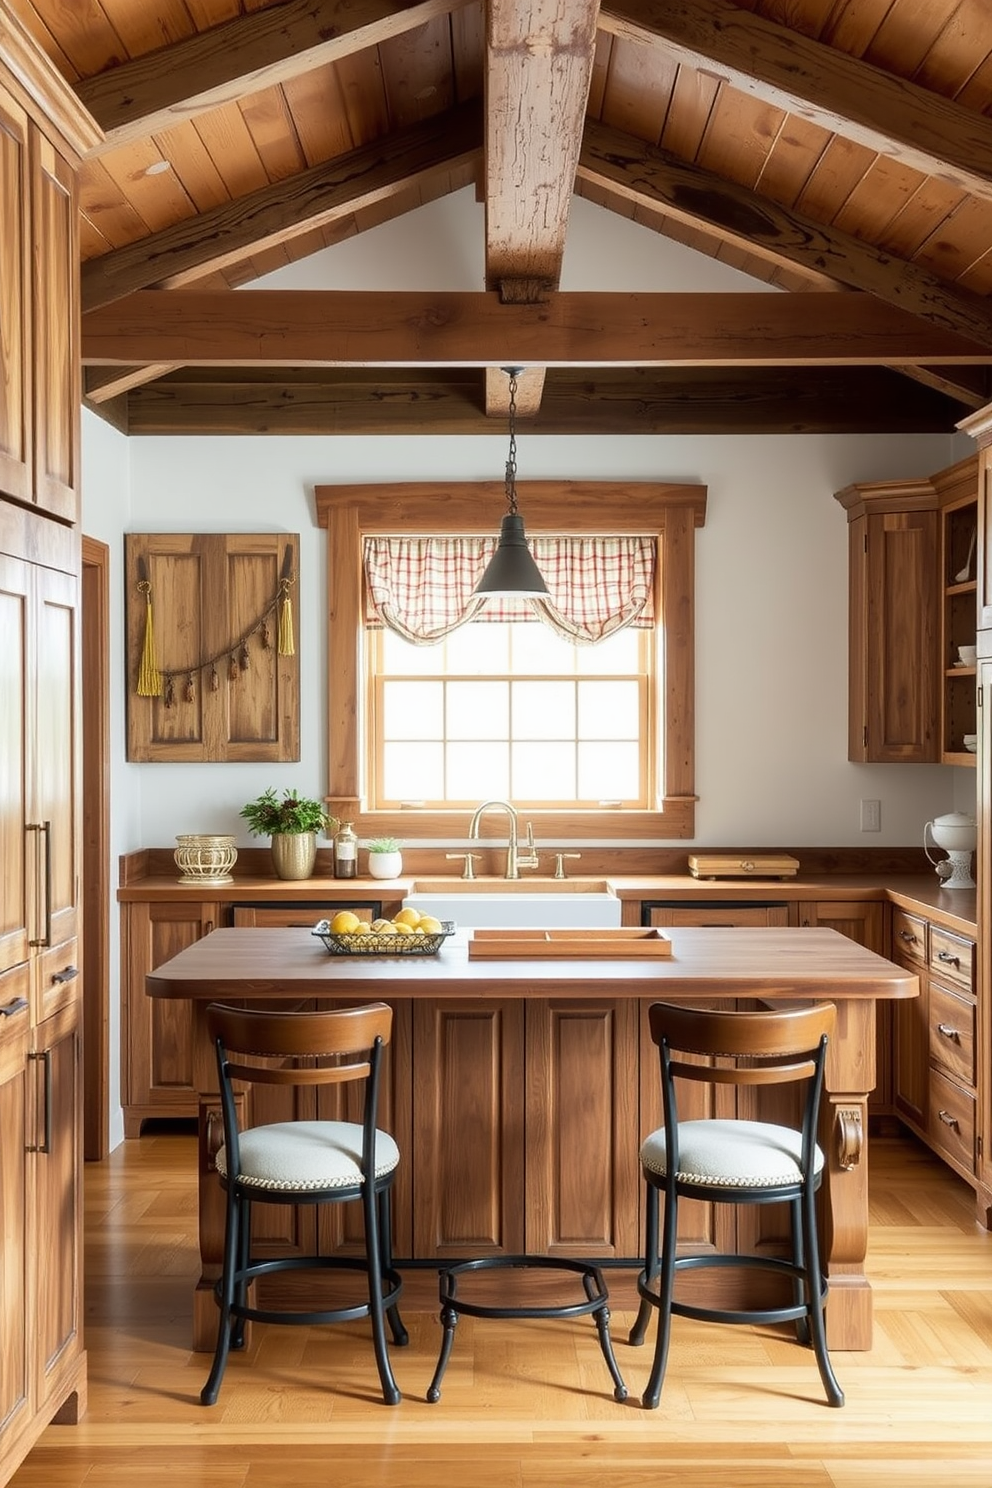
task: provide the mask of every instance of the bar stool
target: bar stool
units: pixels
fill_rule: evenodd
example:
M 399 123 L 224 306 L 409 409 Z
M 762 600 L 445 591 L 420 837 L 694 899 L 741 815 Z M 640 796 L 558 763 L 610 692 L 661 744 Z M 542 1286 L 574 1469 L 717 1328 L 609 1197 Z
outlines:
M 567 1319 L 591 1315 L 595 1322 L 602 1351 L 614 1385 L 614 1398 L 619 1402 L 625 1401 L 628 1393 L 614 1354 L 609 1328 L 608 1292 L 599 1267 L 576 1259 L 523 1254 L 488 1257 L 463 1261 L 440 1270 L 439 1289 L 443 1334 L 437 1366 L 427 1393 L 427 1400 L 434 1404 L 440 1399 L 442 1379 L 451 1354 L 456 1326 L 460 1315 L 493 1319 Z M 491 1271 L 506 1271 L 523 1268 L 575 1275 L 581 1279 L 585 1299 L 580 1301 L 522 1305 L 472 1302 L 458 1294 L 459 1278 Z

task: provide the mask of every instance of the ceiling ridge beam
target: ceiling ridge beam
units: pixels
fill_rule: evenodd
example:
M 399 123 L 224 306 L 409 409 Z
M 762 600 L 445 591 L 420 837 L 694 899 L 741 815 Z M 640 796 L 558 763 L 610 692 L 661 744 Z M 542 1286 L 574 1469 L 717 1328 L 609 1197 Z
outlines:
M 80 274 L 83 310 L 91 310 L 152 286 L 177 287 L 412 188 L 418 182 L 481 160 L 482 124 L 478 101 L 473 101 L 232 201 L 220 205 L 83 264 Z
M 808 293 L 557 293 L 547 305 L 506 305 L 497 293 L 243 290 L 213 293 L 143 291 L 83 315 L 82 356 L 87 365 L 181 362 L 186 365 L 415 366 L 577 366 L 857 364 L 987 364 L 988 348 L 869 295 Z
M 660 45 L 682 62 L 721 77 L 737 89 L 790 111 L 915 169 L 988 200 L 992 199 L 992 121 L 934 92 L 722 0 L 612 0 L 600 13 L 600 29 L 641 44 Z
M 992 301 L 967 291 L 954 288 L 922 268 L 829 225 L 822 224 L 749 189 L 592 119 L 587 121 L 578 174 L 588 181 L 613 188 L 629 201 L 659 207 L 680 221 L 701 225 L 750 250 L 764 252 L 778 260 L 828 276 L 850 288 L 868 293 L 992 348 Z
M 75 84 L 76 94 L 105 132 L 105 138 L 89 151 L 90 157 L 130 144 L 216 108 L 387 41 L 468 5 L 472 0 L 416 0 L 396 4 L 393 0 L 287 0 L 281 4 L 219 24 L 198 34 L 130 60 Z

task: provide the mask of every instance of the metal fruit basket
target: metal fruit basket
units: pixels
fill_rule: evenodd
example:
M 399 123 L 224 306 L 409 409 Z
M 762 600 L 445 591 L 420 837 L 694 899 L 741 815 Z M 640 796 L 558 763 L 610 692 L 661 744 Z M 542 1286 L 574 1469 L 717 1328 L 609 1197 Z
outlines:
M 320 939 L 330 954 L 350 956 L 367 955 L 433 955 L 438 953 L 445 939 L 454 933 L 455 925 L 453 921 L 442 921 L 441 932 L 405 934 L 401 932 L 376 931 L 335 933 L 330 931 L 330 921 L 325 919 L 316 924 L 311 933 Z

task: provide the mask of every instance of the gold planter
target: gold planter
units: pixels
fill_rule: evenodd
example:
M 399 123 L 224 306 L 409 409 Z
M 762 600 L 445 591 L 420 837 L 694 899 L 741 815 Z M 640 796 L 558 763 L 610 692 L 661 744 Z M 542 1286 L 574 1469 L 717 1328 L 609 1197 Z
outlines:
M 274 834 L 271 839 L 271 852 L 274 870 L 278 877 L 285 880 L 300 880 L 311 876 L 315 865 L 317 836 L 315 832 L 291 834 Z

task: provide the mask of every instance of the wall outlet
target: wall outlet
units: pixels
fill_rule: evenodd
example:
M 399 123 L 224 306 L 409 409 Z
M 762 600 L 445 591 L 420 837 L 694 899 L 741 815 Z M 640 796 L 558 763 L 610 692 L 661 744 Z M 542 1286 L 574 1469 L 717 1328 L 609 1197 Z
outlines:
M 862 832 L 878 832 L 881 828 L 881 802 L 877 799 L 862 799 L 860 803 L 860 828 Z

